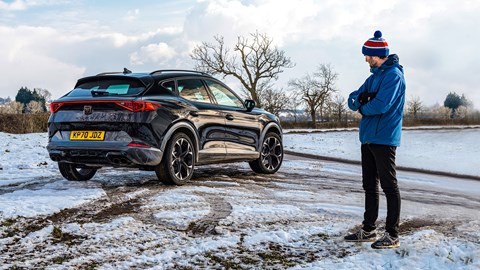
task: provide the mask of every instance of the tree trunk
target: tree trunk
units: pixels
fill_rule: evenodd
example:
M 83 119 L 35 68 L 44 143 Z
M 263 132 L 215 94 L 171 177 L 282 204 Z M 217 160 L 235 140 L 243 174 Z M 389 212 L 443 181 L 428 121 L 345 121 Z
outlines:
M 316 114 L 315 110 L 311 110 L 312 127 L 313 128 L 315 129 L 316 127 Z

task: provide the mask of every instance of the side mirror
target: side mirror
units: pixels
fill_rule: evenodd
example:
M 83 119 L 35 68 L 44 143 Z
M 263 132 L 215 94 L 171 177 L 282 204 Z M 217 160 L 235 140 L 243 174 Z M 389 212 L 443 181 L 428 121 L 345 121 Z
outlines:
M 256 104 L 254 100 L 246 99 L 244 102 L 244 107 L 246 108 L 247 112 L 251 112 L 255 106 Z

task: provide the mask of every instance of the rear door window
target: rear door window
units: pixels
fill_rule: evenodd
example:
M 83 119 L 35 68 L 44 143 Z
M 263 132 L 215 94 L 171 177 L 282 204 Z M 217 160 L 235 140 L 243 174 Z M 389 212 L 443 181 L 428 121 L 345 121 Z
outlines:
M 177 88 L 180 96 L 188 100 L 194 101 L 198 102 L 211 103 L 211 101 L 207 91 L 204 85 L 200 79 L 182 79 L 177 81 Z

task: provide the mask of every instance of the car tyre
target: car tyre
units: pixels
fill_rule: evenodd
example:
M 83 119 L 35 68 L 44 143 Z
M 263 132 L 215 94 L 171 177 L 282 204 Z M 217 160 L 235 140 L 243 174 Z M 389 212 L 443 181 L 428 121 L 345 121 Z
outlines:
M 183 185 L 192 178 L 195 162 L 195 148 L 189 136 L 182 132 L 178 132 L 172 137 L 167 144 L 162 162 L 155 168 L 156 175 L 164 184 L 171 185 Z
M 276 172 L 281 166 L 283 159 L 283 145 L 282 140 L 278 134 L 271 132 L 267 133 L 263 141 L 259 158 L 253 161 L 249 162 L 250 167 L 254 172 L 266 174 L 272 174 Z
M 74 164 L 67 163 L 63 162 L 59 162 L 58 165 L 60 172 L 65 179 L 72 181 L 86 181 L 92 179 L 95 174 L 96 174 L 97 170 L 96 168 L 81 168 Z

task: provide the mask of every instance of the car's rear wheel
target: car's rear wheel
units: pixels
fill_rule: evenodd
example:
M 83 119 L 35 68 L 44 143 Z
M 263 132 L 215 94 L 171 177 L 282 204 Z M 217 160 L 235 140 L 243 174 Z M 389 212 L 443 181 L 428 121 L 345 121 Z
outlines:
M 78 165 L 63 162 L 59 162 L 58 165 L 60 171 L 63 177 L 67 179 L 67 180 L 76 181 L 86 181 L 92 179 L 93 177 L 96 173 L 97 169 L 95 168 L 83 168 L 76 166 Z
M 282 141 L 279 135 L 275 133 L 271 132 L 267 133 L 262 143 L 261 153 L 259 158 L 253 161 L 249 162 L 250 167 L 254 172 L 268 174 L 272 174 L 276 172 L 281 166 L 283 159 L 283 146 Z
M 182 185 L 192 178 L 195 162 L 195 149 L 191 139 L 185 133 L 179 132 L 174 135 L 167 144 L 162 162 L 155 168 L 155 171 L 159 180 L 168 185 Z

